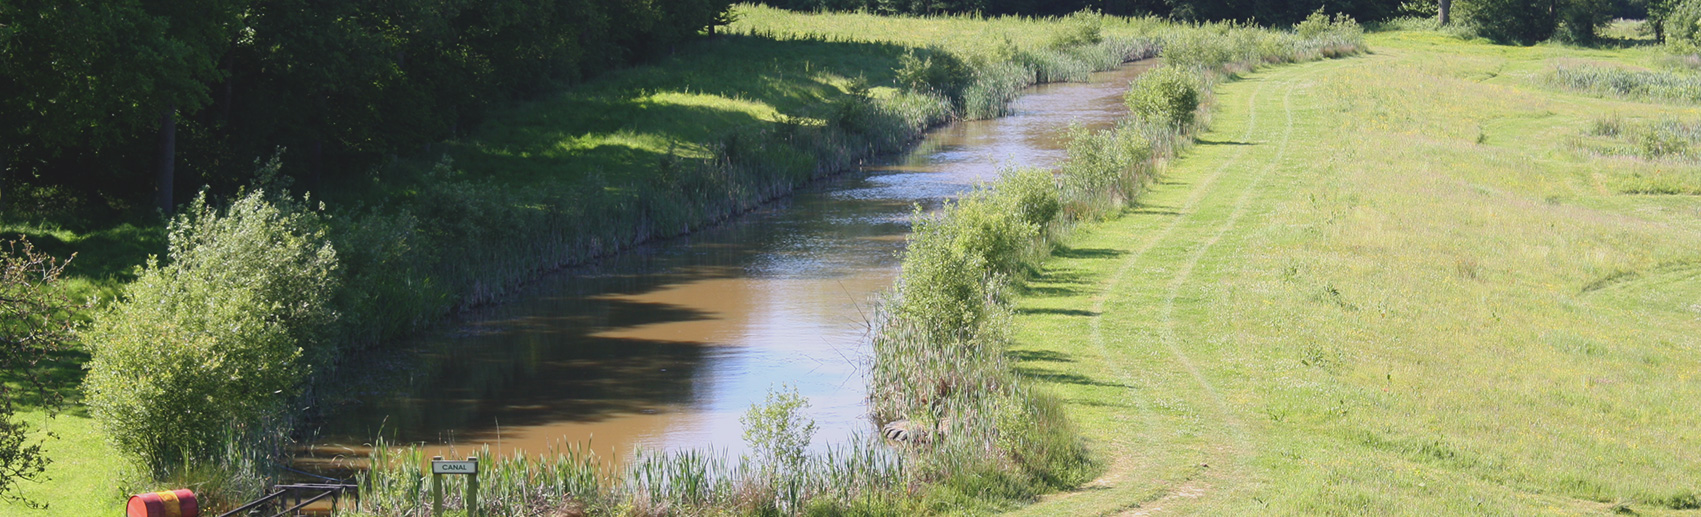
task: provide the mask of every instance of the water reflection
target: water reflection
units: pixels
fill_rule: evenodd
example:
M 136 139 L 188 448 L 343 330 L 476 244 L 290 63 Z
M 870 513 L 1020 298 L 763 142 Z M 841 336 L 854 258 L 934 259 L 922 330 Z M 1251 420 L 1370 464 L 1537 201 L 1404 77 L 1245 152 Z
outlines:
M 807 190 L 732 223 L 685 238 L 638 250 L 598 265 L 553 275 L 535 284 L 513 302 L 467 317 L 453 329 L 419 338 L 405 348 L 419 351 L 417 357 L 378 361 L 349 373 L 353 396 L 329 400 L 328 417 L 318 424 L 317 457 L 354 453 L 380 433 L 395 442 L 424 443 L 445 456 L 464 455 L 469 447 L 487 443 L 499 454 L 543 451 L 554 445 L 589 441 L 593 450 L 616 459 L 638 445 L 656 448 L 711 446 L 741 449 L 739 415 L 773 386 L 790 383 L 811 400 L 811 415 L 821 428 L 816 444 L 837 442 L 866 427 L 862 366 L 867 356 L 866 319 L 875 297 L 891 286 L 914 206 L 932 207 L 1011 166 L 1051 166 L 1061 159 L 1069 126 L 1105 127 L 1123 113 L 1121 94 L 1143 65 L 1096 75 L 1093 82 L 1040 86 L 1014 104 L 1014 115 L 996 120 L 959 123 L 933 132 L 913 152 Z

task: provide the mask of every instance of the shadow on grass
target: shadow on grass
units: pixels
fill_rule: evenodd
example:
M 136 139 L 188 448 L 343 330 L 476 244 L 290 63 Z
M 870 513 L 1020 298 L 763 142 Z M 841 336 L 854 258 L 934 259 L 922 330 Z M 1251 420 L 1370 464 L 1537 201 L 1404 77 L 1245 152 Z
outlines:
M 1050 308 L 1019 308 L 1014 311 L 1019 314 L 1030 315 L 1047 314 L 1052 315 L 1075 316 L 1091 317 L 1099 315 L 1098 312 L 1076 309 Z
M 1007 358 L 1020 362 L 1035 361 L 1066 362 L 1075 362 L 1071 355 L 1056 351 L 1048 350 L 1008 350 L 1005 354 Z
M 1195 142 L 1197 145 L 1212 146 L 1252 146 L 1257 144 L 1249 142 L 1223 141 L 1215 141 L 1200 139 L 1196 139 Z
M 1052 383 L 1125 388 L 1132 388 L 1132 386 L 1120 383 L 1100 381 L 1080 374 L 1061 372 L 1039 368 L 1017 366 L 1015 369 L 1018 374 L 1028 378 Z
M 1106 248 L 1073 248 L 1066 246 L 1057 246 L 1052 252 L 1053 256 L 1065 258 L 1077 258 L 1084 259 L 1088 258 L 1097 259 L 1105 259 L 1121 257 L 1128 253 L 1124 251 Z
M 66 350 L 51 353 L 42 361 L 31 367 L 0 370 L 0 382 L 13 389 L 11 402 L 25 409 L 39 409 L 82 417 L 88 417 L 86 407 L 80 404 L 81 394 L 80 386 L 85 374 L 83 366 L 91 357 L 81 350 Z M 29 377 L 33 373 L 33 382 Z
M 1123 215 L 1141 214 L 1144 215 L 1159 215 L 1178 216 L 1183 214 L 1176 209 L 1177 208 L 1164 206 L 1139 204 L 1131 206 L 1123 212 Z
M 0 239 L 27 238 L 40 251 L 62 259 L 76 255 L 65 271 L 64 280 L 83 279 L 97 283 L 126 283 L 135 279 L 134 268 L 142 264 L 148 255 L 163 255 L 167 247 L 165 231 L 159 226 L 141 226 L 125 223 L 114 227 L 82 233 L 70 240 L 64 240 L 53 232 L 31 229 L 14 229 L 0 233 Z
M 795 39 L 778 40 L 760 36 L 727 35 L 700 42 L 660 62 L 614 72 L 561 92 L 493 111 L 467 136 L 447 145 L 456 167 L 470 177 L 520 185 L 577 180 L 596 172 L 613 185 L 654 174 L 671 149 L 686 157 L 706 159 L 708 150 L 730 135 L 777 128 L 776 119 L 810 120 L 828 117 L 838 101 L 849 98 L 841 81 L 862 77 L 871 86 L 892 86 L 899 59 L 909 48 L 893 44 Z M 386 190 L 407 189 L 442 153 L 429 153 L 405 161 L 409 164 L 387 179 Z M 368 198 L 374 195 L 370 186 L 350 185 L 338 197 Z

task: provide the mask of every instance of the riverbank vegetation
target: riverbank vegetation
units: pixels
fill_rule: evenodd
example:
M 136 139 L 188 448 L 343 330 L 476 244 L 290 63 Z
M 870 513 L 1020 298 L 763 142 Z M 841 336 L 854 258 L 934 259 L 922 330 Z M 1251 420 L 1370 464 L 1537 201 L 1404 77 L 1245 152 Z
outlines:
M 1100 23 L 1103 41 L 1136 36 L 1152 43 L 1112 43 L 1123 49 L 1154 47 L 1177 53 L 1169 70 L 1136 83 L 1129 95 L 1131 105 L 1164 105 L 1162 113 L 1139 112 L 1112 131 L 1078 133 L 1067 163 L 1058 171 L 1013 171 L 1003 180 L 965 195 L 936 214 L 923 216 L 912 234 L 899 285 L 878 321 L 870 385 L 873 414 L 880 423 L 904 422 L 910 432 L 901 444 L 854 441 L 822 455 L 806 455 L 798 442 L 781 448 L 789 454 L 760 453 L 733 461 L 706 450 L 642 456 L 601 486 L 560 480 L 598 477 L 575 473 L 591 463 L 574 450 L 511 461 L 512 477 L 502 476 L 505 494 L 532 491 L 543 496 L 479 502 L 488 512 L 521 513 L 567 508 L 646 514 L 725 512 L 741 514 L 983 512 L 1086 481 L 1095 468 L 1056 401 L 1029 387 L 1004 359 L 1009 319 L 1007 296 L 1060 233 L 1076 221 L 1104 217 L 1138 194 L 1203 120 L 1194 118 L 1215 82 L 1262 65 L 1353 54 L 1361 50 L 1359 26 L 1344 17 L 1332 21 L 1317 15 L 1322 29 L 1310 35 L 1226 25 L 1193 27 L 1138 20 L 1068 18 L 1064 24 Z M 373 490 L 393 502 L 372 511 L 403 515 L 420 500 L 419 462 L 405 459 L 374 468 Z M 902 60 L 897 76 L 943 77 L 918 68 L 936 66 L 917 59 Z M 752 415 L 787 415 L 797 407 L 772 401 L 752 409 Z M 931 79 L 906 83 L 912 93 L 952 91 Z M 824 15 L 828 24 L 844 26 L 858 15 Z M 1139 55 L 1129 54 L 1098 66 L 1110 66 Z M 757 439 L 752 448 L 760 452 L 771 446 Z M 1175 110 L 1186 111 L 1188 120 L 1178 122 Z M 770 422 L 791 422 L 795 416 L 781 416 Z M 961 61 L 982 64 L 971 53 Z

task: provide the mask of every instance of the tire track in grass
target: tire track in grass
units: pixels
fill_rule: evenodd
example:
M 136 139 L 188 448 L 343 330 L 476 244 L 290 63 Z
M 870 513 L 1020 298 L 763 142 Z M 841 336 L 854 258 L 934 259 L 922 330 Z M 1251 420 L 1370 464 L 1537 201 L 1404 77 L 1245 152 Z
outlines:
M 1130 280 L 1133 270 L 1148 263 L 1148 256 L 1162 244 L 1171 244 L 1182 225 L 1209 223 L 1208 217 L 1199 214 L 1201 205 L 1228 192 L 1217 192 L 1229 187 L 1219 185 L 1221 178 L 1236 168 L 1253 168 L 1240 164 L 1252 149 L 1243 146 L 1217 166 L 1194 187 L 1173 218 L 1159 231 L 1150 234 L 1120 263 L 1094 296 L 1089 324 L 1091 344 L 1104 360 L 1106 370 L 1126 386 L 1127 397 L 1149 407 L 1152 401 L 1133 387 L 1135 378 L 1124 354 L 1113 354 L 1105 334 L 1104 309 Z M 1254 89 L 1247 101 L 1246 127 L 1238 140 L 1245 143 L 1259 132 L 1259 102 L 1270 83 L 1286 83 L 1288 90 L 1284 98 L 1285 122 L 1277 157 L 1261 170 L 1251 183 L 1242 188 L 1228 223 L 1219 227 L 1213 239 L 1195 252 L 1184 272 L 1171 284 L 1164 301 L 1168 309 L 1161 320 L 1167 322 L 1158 334 L 1168 352 L 1184 365 L 1195 384 L 1199 384 L 1218 409 L 1218 416 L 1232 417 L 1220 395 L 1181 349 L 1174 332 L 1174 302 L 1201 257 L 1210 250 L 1230 231 L 1234 229 L 1266 176 L 1278 166 L 1291 139 L 1293 119 L 1291 101 L 1294 81 L 1322 70 L 1316 67 L 1303 67 L 1285 74 L 1278 72 L 1270 75 Z M 1147 512 L 1159 509 L 1172 499 L 1203 497 L 1208 487 L 1188 476 L 1188 481 L 1164 492 L 1162 496 L 1130 501 L 1115 501 L 1101 513 L 1114 513 L 1132 509 Z M 1135 458 L 1121 455 L 1113 458 L 1109 472 L 1087 485 L 1087 489 L 1064 495 L 1061 499 L 1095 490 L 1114 488 L 1142 466 Z M 1157 415 L 1149 411 L 1140 411 L 1147 428 L 1157 428 Z M 1236 441 L 1247 444 L 1244 428 L 1235 419 Z M 1146 467 L 1160 462 L 1144 461 Z
M 1181 291 L 1191 280 L 1202 258 L 1216 247 L 1227 233 L 1237 228 L 1241 219 L 1246 213 L 1248 204 L 1272 172 L 1282 164 L 1290 146 L 1293 129 L 1292 95 L 1297 86 L 1290 80 L 1283 95 L 1282 106 L 1285 119 L 1282 135 L 1274 156 L 1242 191 L 1228 217 L 1208 240 L 1197 248 L 1168 286 L 1162 307 L 1160 319 L 1162 323 L 1161 340 L 1173 358 L 1185 368 L 1194 382 L 1213 402 L 1218 418 L 1232 435 L 1233 444 L 1216 449 L 1219 455 L 1213 460 L 1233 471 L 1244 468 L 1240 461 L 1250 455 L 1254 447 L 1244 424 L 1234 413 L 1216 387 L 1202 372 L 1183 348 L 1177 329 L 1177 321 L 1175 317 L 1176 301 Z M 1146 516 L 1162 510 L 1164 502 L 1181 498 L 1197 499 L 1206 496 L 1211 487 L 1196 479 L 1188 482 L 1147 508 L 1133 510 L 1129 515 Z M 1229 478 L 1228 473 L 1217 477 Z
M 1219 179 L 1242 159 L 1251 150 L 1248 146 L 1238 148 L 1234 153 L 1198 182 L 1182 205 L 1175 209 L 1176 214 L 1162 230 L 1148 235 L 1144 242 L 1123 261 L 1094 295 L 1089 322 L 1091 342 L 1113 374 L 1127 389 L 1128 398 L 1150 405 L 1143 395 L 1133 387 L 1135 378 L 1124 357 L 1111 352 L 1104 337 L 1103 316 L 1106 303 L 1119 289 L 1135 267 L 1144 263 L 1144 257 L 1161 243 L 1166 241 L 1185 222 L 1189 221 L 1198 211 L 1199 206 L 1213 193 Z M 1107 472 L 1085 486 L 1089 489 L 1110 488 L 1120 484 L 1130 474 L 1139 469 L 1126 456 L 1116 456 Z M 1273 77 L 1262 80 L 1248 98 L 1246 126 L 1236 141 L 1245 142 L 1255 134 L 1258 123 L 1258 101 Z M 1112 513 L 1138 506 L 1151 500 L 1124 501 L 1102 513 Z M 1157 427 L 1153 413 L 1141 411 L 1146 428 Z M 1060 495 L 1059 500 L 1087 492 L 1080 490 Z
M 1184 158 L 1209 172 L 1169 177 L 1193 177 L 1195 185 L 1151 192 L 1144 199 L 1147 205 L 1183 197 L 1167 222 L 1134 215 L 1095 232 L 1112 236 L 1108 247 L 1128 251 L 1117 263 L 1097 267 L 1099 279 L 1089 297 L 1091 309 L 1082 346 L 1096 353 L 1100 364 L 1092 370 L 1123 387 L 1115 397 L 1132 403 L 1133 410 L 1108 416 L 1131 418 L 1146 430 L 1178 429 L 1158 411 L 1148 410 L 1161 401 L 1150 393 L 1153 387 L 1167 383 L 1184 392 L 1189 384 L 1200 402 L 1215 409 L 1216 420 L 1233 417 L 1226 403 L 1184 351 L 1176 333 L 1175 302 L 1205 254 L 1213 250 L 1228 233 L 1236 231 L 1267 177 L 1279 166 L 1293 133 L 1292 93 L 1298 81 L 1322 71 L 1350 65 L 1347 60 L 1282 67 L 1260 77 L 1248 96 L 1238 142 L 1248 142 L 1261 133 L 1281 145 L 1274 158 L 1244 163 L 1255 145 Z M 1208 496 L 1213 488 L 1197 478 L 1203 471 L 1215 476 L 1225 474 L 1225 468 L 1210 472 L 1198 466 L 1172 465 L 1166 447 L 1135 448 L 1142 444 L 1168 445 L 1164 439 L 1121 432 L 1119 424 L 1106 422 L 1098 433 L 1106 439 L 1109 467 L 1104 475 L 1078 490 L 1052 496 L 1017 513 L 1033 515 L 1069 514 L 1108 515 L 1136 511 L 1142 514 L 1170 506 L 1169 502 Z M 1198 449 L 1209 464 L 1232 464 L 1218 458 L 1238 450 L 1251 450 L 1244 425 L 1231 425 L 1229 437 L 1216 440 L 1228 445 Z M 1280 129 L 1263 127 L 1275 104 L 1266 97 L 1270 86 L 1287 89 L 1283 98 L 1284 121 Z M 1152 372 L 1151 364 L 1183 363 L 1170 371 L 1186 374 L 1173 382 L 1135 375 L 1134 363 L 1141 363 L 1140 372 Z M 1154 316 L 1106 324 L 1106 308 L 1122 313 L 1146 312 Z M 1136 276 L 1136 270 L 1174 263 L 1171 274 L 1159 269 Z M 1163 357 L 1134 357 L 1142 347 Z M 1214 166 L 1205 164 L 1214 159 L 1223 160 Z M 1208 234 L 1207 244 L 1195 249 Z
M 1103 335 L 1103 316 L 1106 303 L 1119 288 L 1129 273 L 1157 244 L 1166 240 L 1185 221 L 1191 217 L 1227 170 L 1241 160 L 1250 150 L 1250 146 L 1239 148 L 1233 155 L 1216 168 L 1197 185 L 1184 203 L 1175 210 L 1179 215 L 1174 216 L 1163 230 L 1146 239 L 1142 246 L 1122 262 L 1094 297 L 1089 324 L 1091 342 L 1125 386 L 1131 399 L 1147 402 L 1133 386 L 1134 376 L 1120 355 L 1111 353 Z M 1248 98 L 1246 128 L 1236 141 L 1246 142 L 1254 134 L 1258 121 L 1257 101 L 1269 81 L 1262 81 Z M 1133 470 L 1133 466 L 1118 461 L 1117 465 L 1087 486 L 1114 486 Z M 1150 412 L 1142 412 L 1148 428 L 1154 427 L 1154 418 Z

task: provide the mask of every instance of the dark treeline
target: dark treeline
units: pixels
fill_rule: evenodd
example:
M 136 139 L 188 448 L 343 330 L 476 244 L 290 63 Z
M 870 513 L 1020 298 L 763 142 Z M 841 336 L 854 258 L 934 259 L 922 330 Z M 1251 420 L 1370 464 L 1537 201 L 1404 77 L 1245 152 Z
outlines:
M 1359 20 L 1381 20 L 1400 14 L 1404 0 L 765 0 L 766 5 L 795 10 L 810 10 L 865 11 L 892 14 L 980 13 L 987 15 L 1059 15 L 1090 9 L 1113 15 L 1160 15 L 1184 21 L 1218 21 L 1231 20 L 1280 25 L 1296 23 L 1321 8 L 1330 13 L 1345 13 Z
M 325 176 L 367 170 L 385 155 L 412 151 L 466 129 L 491 104 L 534 95 L 620 65 L 662 53 L 724 19 L 729 0 L 0 0 L 0 168 L 11 194 L 51 191 L 101 207 L 108 213 L 147 212 L 173 192 L 179 202 L 200 185 L 228 186 L 244 183 L 258 159 L 285 147 L 292 173 L 315 187 Z

